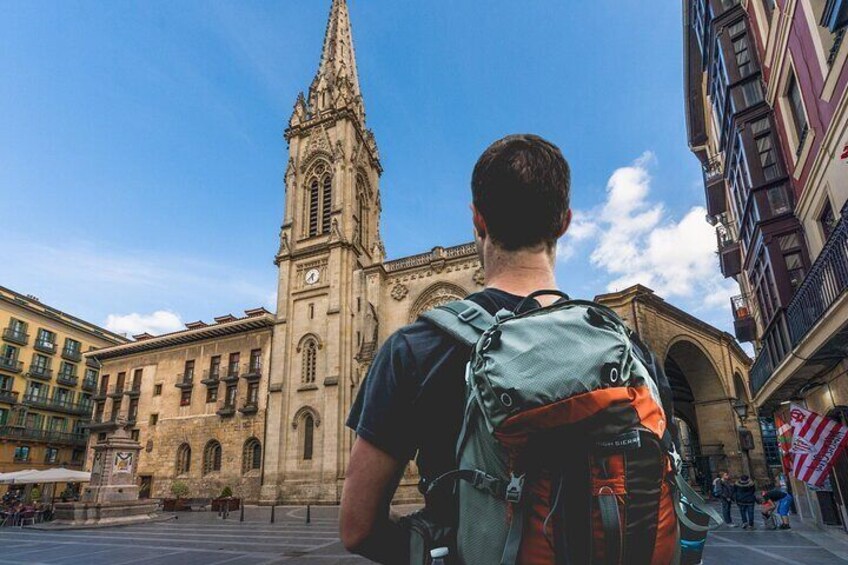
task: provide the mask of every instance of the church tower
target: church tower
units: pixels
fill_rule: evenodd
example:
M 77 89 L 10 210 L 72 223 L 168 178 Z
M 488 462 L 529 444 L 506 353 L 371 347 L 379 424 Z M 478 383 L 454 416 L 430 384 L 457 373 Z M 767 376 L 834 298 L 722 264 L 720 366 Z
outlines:
M 285 135 L 290 152 L 285 177 L 285 211 L 275 263 L 279 266 L 277 309 L 269 383 L 269 398 L 262 496 L 263 502 L 338 502 L 350 436 L 344 430 L 344 420 L 351 402 L 358 350 L 370 337 L 361 335 L 375 314 L 363 297 L 363 270 L 383 262 L 384 250 L 379 231 L 380 204 L 379 179 L 382 171 L 375 136 L 366 126 L 365 109 L 359 81 L 347 1 L 333 0 L 318 71 L 307 93 L 298 95 Z

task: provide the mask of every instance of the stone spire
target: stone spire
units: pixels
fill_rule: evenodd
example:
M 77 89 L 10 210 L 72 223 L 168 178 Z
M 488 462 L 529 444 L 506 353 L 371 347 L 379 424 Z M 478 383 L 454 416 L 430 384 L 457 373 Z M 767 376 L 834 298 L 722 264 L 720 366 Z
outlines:
M 349 14 L 346 0 L 333 0 L 318 71 L 309 90 L 308 102 L 309 110 L 314 114 L 330 109 L 339 109 L 348 108 L 353 109 L 357 116 L 364 122 L 364 109 L 359 82 Z

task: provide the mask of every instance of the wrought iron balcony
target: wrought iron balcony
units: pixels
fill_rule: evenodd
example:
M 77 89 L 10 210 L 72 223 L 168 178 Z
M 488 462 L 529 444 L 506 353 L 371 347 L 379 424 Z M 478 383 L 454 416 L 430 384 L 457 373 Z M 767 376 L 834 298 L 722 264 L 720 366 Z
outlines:
M 234 403 L 224 402 L 220 406 L 216 413 L 222 417 L 227 417 L 235 415 L 236 407 Z
M 242 406 L 239 410 L 240 413 L 247 415 L 253 414 L 257 413 L 258 409 L 258 402 L 254 400 L 246 400 Z
M 213 372 L 206 368 L 203 373 L 203 378 L 201 381 L 201 383 L 207 386 L 217 386 L 220 381 L 220 374 L 218 370 Z
M 19 392 L 5 389 L 0 389 L 0 403 L 16 404 L 18 401 Z
M 8 327 L 3 330 L 3 335 L 2 333 L 3 340 L 20 345 L 25 345 L 28 343 L 29 335 L 23 330 L 16 328 Z
M 175 384 L 176 387 L 182 389 L 189 389 L 193 387 L 193 380 L 194 374 L 192 371 L 191 373 L 177 374 L 177 381 Z
M 53 354 L 56 352 L 57 346 L 55 342 L 41 339 L 36 339 L 33 346 L 35 350 L 45 353 L 49 354 Z
M 57 384 L 73 387 L 76 387 L 79 381 L 77 375 L 72 372 L 66 371 L 64 372 L 59 372 L 57 375 Z
M 247 380 L 257 380 L 261 378 L 262 372 L 261 362 L 257 363 L 251 364 L 245 364 L 242 372 L 241 377 Z
M 228 382 L 233 382 L 238 380 L 240 375 L 240 368 L 238 364 L 228 366 L 226 372 L 221 380 Z
M 750 309 L 747 298 L 743 295 L 739 295 L 731 298 L 731 302 L 734 319 L 734 325 L 735 335 L 738 340 L 742 342 L 753 342 L 756 338 L 756 324 Z
M 52 377 L 52 371 L 49 367 L 36 365 L 30 365 L 29 372 L 28 370 L 27 376 L 31 378 L 40 380 L 49 381 Z
M 23 363 L 15 358 L 0 357 L 0 369 L 10 372 L 17 373 L 21 372 L 23 368 Z
M 765 347 L 758 353 L 750 372 L 752 391 L 756 394 L 768 381 L 773 375 L 774 371 L 791 351 L 802 343 L 814 326 L 827 316 L 830 310 L 848 291 L 848 202 L 840 212 L 841 217 L 814 263 L 786 309 L 785 318 L 781 315 L 773 331 L 781 331 L 786 326 L 785 339 L 767 340 L 776 343 L 788 342 L 785 348 L 771 348 Z M 835 336 L 829 336 L 825 342 L 832 341 Z
M 801 285 L 797 290 L 787 309 L 790 334 L 793 346 L 797 346 L 837 300 L 848 291 L 848 202 L 841 211 L 841 218 Z
M 130 388 L 123 393 L 132 398 L 136 398 L 140 395 L 141 385 L 141 381 L 137 382 L 133 382 Z
M 85 446 L 88 440 L 88 433 L 73 433 L 45 430 L 5 425 L 0 427 L 0 437 L 35 441 L 56 444 L 62 444 L 76 446 Z
M 108 391 L 107 396 L 114 399 L 119 398 L 123 395 L 124 391 L 124 387 L 123 383 L 118 383 L 113 386 L 111 390 Z
M 89 402 L 85 403 L 75 403 L 68 400 L 49 398 L 45 396 L 25 395 L 22 402 L 26 406 L 84 416 L 88 416 L 92 413 L 93 404 Z
M 97 387 L 97 378 L 92 379 L 88 378 L 85 378 L 82 383 L 82 389 L 86 391 L 94 391 Z
M 703 165 L 703 173 L 706 196 L 707 210 L 707 216 L 714 217 L 727 212 L 727 205 L 723 166 L 719 158 L 715 157 Z
M 723 214 L 716 228 L 717 242 L 721 271 L 726 278 L 732 277 L 741 273 L 742 265 L 742 259 L 741 248 L 732 225 L 731 220 Z
M 61 356 L 65 359 L 74 362 L 78 362 L 82 360 L 82 354 L 80 350 L 75 348 L 64 347 L 62 351 Z

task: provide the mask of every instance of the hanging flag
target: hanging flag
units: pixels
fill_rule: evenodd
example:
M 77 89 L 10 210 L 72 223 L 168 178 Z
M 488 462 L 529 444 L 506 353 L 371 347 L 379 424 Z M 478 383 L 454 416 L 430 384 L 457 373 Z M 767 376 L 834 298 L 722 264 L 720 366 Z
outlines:
M 790 419 L 793 430 L 793 437 L 791 450 L 793 457 L 792 467 L 794 476 L 804 482 L 814 486 L 821 486 L 828 477 L 831 467 L 848 442 L 848 426 L 795 405 L 790 405 Z
M 778 444 L 781 454 L 784 473 L 788 474 L 792 472 L 792 458 L 791 451 L 793 436 L 793 429 L 791 425 L 783 421 L 781 415 L 775 414 L 775 425 L 777 429 L 777 438 Z

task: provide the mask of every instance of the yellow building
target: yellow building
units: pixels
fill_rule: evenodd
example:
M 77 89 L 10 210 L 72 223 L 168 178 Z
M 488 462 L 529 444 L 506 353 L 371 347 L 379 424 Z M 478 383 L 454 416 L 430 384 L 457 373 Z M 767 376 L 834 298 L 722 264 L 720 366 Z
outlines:
M 93 406 L 92 396 L 97 386 L 99 367 L 96 362 L 83 359 L 88 350 L 127 342 L 123 337 L 43 304 L 35 297 L 22 295 L 6 288 L 0 287 L 0 429 L 0 472 L 59 466 L 79 467 L 83 465 L 88 434 L 85 427 L 89 422 Z

